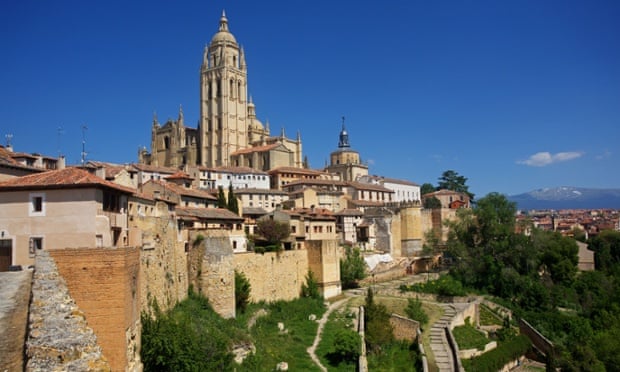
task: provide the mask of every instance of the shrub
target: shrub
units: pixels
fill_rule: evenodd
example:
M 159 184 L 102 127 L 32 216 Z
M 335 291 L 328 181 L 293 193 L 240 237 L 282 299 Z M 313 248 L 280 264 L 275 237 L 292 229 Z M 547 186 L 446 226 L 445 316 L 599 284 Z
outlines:
M 334 341 L 332 351 L 328 356 L 328 357 L 333 365 L 337 365 L 341 362 L 355 362 L 360 355 L 361 349 L 361 339 L 358 333 L 352 330 L 346 329 L 339 329 L 334 336 Z
M 301 291 L 301 297 L 306 297 L 318 299 L 322 298 L 319 288 L 318 283 L 312 271 L 308 270 L 306 277 L 306 283 L 302 284 Z
M 422 308 L 422 302 L 416 297 L 415 299 L 411 298 L 408 299 L 407 307 L 405 308 L 405 312 L 408 317 L 419 322 L 421 327 L 422 327 L 428 323 L 428 316 Z
M 249 281 L 243 272 L 239 272 L 235 269 L 235 299 L 236 309 L 243 313 L 244 313 L 247 307 L 251 293 L 251 286 Z
M 345 246 L 345 258 L 340 260 L 341 281 L 343 289 L 354 288 L 358 288 L 358 281 L 364 279 L 366 276 L 366 264 L 360 252 L 359 248 L 353 248 L 349 246 Z
M 531 344 L 528 338 L 522 334 L 512 339 L 499 345 L 497 348 L 490 351 L 470 360 L 463 360 L 463 364 L 466 370 L 471 371 L 478 371 L 483 372 L 487 371 L 492 372 L 500 370 L 505 364 L 525 354 L 531 348 Z

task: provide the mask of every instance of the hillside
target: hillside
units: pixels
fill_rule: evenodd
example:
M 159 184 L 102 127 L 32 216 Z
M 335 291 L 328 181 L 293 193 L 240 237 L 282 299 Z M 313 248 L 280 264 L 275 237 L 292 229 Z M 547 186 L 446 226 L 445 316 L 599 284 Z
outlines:
M 557 210 L 564 209 L 600 209 L 605 208 L 620 209 L 620 189 L 598 189 L 564 186 L 560 187 L 539 189 L 516 195 L 508 196 L 508 199 L 517 203 L 517 207 L 522 210 L 541 209 L 553 209 Z

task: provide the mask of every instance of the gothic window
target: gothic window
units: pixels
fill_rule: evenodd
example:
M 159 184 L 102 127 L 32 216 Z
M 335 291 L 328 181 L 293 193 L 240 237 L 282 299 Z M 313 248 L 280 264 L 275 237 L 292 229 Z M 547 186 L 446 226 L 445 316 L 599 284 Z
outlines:
M 213 98 L 211 82 L 206 83 L 208 84 L 208 99 L 209 99 Z
M 242 99 L 241 83 L 242 82 L 238 81 L 237 86 L 237 94 L 240 100 Z
M 234 82 L 231 78 L 229 86 L 229 95 L 231 99 L 234 99 Z
M 209 133 L 211 130 L 212 132 L 212 126 L 211 119 L 207 119 L 207 124 Z
M 222 119 L 220 118 L 218 118 L 218 129 L 221 130 L 222 130 Z
M 233 56 L 233 66 L 237 68 L 238 68 L 237 61 L 237 57 L 235 56 Z
M 165 136 L 164 139 L 164 149 L 169 149 L 170 144 L 170 140 L 168 136 Z
M 222 96 L 221 91 L 221 81 L 219 80 L 217 81 L 217 85 L 216 89 L 217 89 L 216 93 L 217 97 L 221 97 Z

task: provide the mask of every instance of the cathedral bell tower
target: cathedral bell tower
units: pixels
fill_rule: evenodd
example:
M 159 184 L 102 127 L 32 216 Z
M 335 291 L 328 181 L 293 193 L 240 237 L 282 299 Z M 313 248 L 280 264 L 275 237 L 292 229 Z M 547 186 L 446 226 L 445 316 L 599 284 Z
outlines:
M 227 18 L 223 11 L 219 24 L 219 28 L 204 51 L 203 61 L 200 71 L 200 124 L 199 128 L 200 148 L 200 165 L 211 167 L 230 165 L 230 154 L 238 150 L 248 147 L 247 98 L 247 69 L 243 51 L 237 43 L 236 39 L 229 31 Z

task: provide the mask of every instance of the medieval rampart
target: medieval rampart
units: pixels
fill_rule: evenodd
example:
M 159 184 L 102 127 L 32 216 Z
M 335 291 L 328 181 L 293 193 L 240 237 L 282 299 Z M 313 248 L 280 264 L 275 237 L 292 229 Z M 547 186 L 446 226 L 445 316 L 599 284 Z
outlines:
M 97 336 L 98 342 L 109 361 L 112 370 L 140 370 L 140 317 L 139 250 L 135 248 L 81 248 L 75 249 L 49 250 L 51 257 L 55 260 L 59 273 L 64 279 L 71 295 L 81 310 Z
M 270 252 L 262 254 L 257 254 L 252 252 L 244 253 L 239 253 L 234 255 L 234 265 L 236 270 L 243 272 L 248 279 L 251 285 L 251 301 L 258 302 L 263 300 L 268 302 L 280 300 L 290 300 L 299 297 L 300 292 L 309 268 L 308 253 L 306 250 L 293 250 L 295 251 Z
M 85 371 L 89 370 L 110 371 L 110 366 L 97 342 L 97 337 L 87 323 L 84 314 L 70 295 L 65 281 L 60 275 L 53 259 L 49 256 L 48 251 L 38 251 L 35 260 L 35 269 L 32 285 L 32 296 L 29 315 L 29 334 L 26 346 L 27 363 L 25 371 Z

